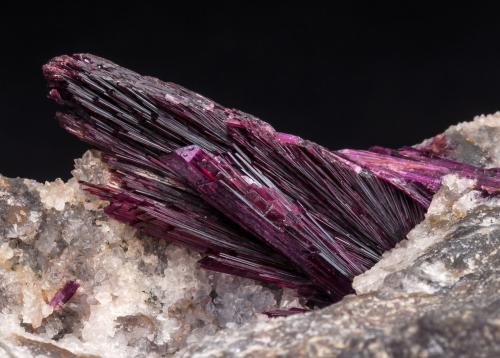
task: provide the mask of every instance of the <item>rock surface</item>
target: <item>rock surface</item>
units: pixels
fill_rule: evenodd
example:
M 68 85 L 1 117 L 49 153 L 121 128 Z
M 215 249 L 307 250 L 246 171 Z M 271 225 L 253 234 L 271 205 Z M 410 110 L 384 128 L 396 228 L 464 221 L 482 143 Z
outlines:
M 358 356 L 487 357 L 500 355 L 500 199 L 486 196 L 475 190 L 472 181 L 450 175 L 444 178 L 442 187 L 435 196 L 424 221 L 412 230 L 405 241 L 384 255 L 383 259 L 369 271 L 355 278 L 354 287 L 358 295 L 349 295 L 340 302 L 319 311 L 268 320 L 257 313 L 279 306 L 296 306 L 287 293 L 247 280 L 199 270 L 196 266 L 198 255 L 182 248 L 138 234 L 132 229 L 106 217 L 102 211 L 103 203 L 79 190 L 77 179 L 103 183 L 107 181 L 107 171 L 94 153 L 89 152 L 75 164 L 74 179 L 43 184 L 24 179 L 0 178 L 0 357 L 147 357 L 177 355 L 181 357 L 237 357 Z M 496 114 L 451 127 L 444 134 L 426 141 L 421 145 L 446 154 L 450 158 L 485 167 L 499 167 L 500 115 Z M 82 285 L 73 298 L 61 308 L 53 309 L 48 303 L 53 294 L 69 280 L 76 280 Z
M 476 116 L 473 121 L 460 123 L 450 127 L 442 134 L 424 141 L 415 147 L 425 147 L 430 149 L 437 153 L 443 154 L 450 159 L 481 167 L 490 168 L 496 168 L 500 167 L 500 147 L 497 140 L 500 136 L 500 111 L 493 114 Z

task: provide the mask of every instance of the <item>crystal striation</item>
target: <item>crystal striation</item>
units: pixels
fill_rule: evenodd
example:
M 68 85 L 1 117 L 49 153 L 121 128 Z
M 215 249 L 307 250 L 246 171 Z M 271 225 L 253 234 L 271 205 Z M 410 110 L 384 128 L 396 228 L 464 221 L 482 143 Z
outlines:
M 312 305 L 323 305 L 337 300 L 351 292 L 351 280 L 374 265 L 385 251 L 395 246 L 422 219 L 445 174 L 454 174 L 474 180 L 476 188 L 486 195 L 499 193 L 500 177 L 497 169 L 485 169 L 444 158 L 427 147 L 392 149 L 375 147 L 367 151 L 351 149 L 332 151 L 296 136 L 275 131 L 270 125 L 251 115 L 221 106 L 213 101 L 179 86 L 135 73 L 104 59 L 88 54 L 56 57 L 43 67 L 50 86 L 49 96 L 64 108 L 57 116 L 63 128 L 102 151 L 104 160 L 113 172 L 111 185 L 82 184 L 88 191 L 110 202 L 105 213 L 152 236 L 184 244 L 204 254 L 200 264 L 207 269 L 243 276 L 294 289 Z

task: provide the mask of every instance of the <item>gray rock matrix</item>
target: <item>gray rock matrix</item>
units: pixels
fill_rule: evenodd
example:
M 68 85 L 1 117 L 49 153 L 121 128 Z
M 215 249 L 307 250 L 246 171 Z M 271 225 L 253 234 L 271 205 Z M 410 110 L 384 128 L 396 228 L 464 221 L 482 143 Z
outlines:
M 379 264 L 353 280 L 356 293 L 327 308 L 286 318 L 266 319 L 260 312 L 277 307 L 298 307 L 293 294 L 244 279 L 204 271 L 197 268 L 198 253 L 139 234 L 134 230 L 105 216 L 102 210 L 106 203 L 87 195 L 78 187 L 77 179 L 105 184 L 110 178 L 97 153 L 87 152 L 76 164 L 72 179 L 65 183 L 59 180 L 44 184 L 26 179 L 11 179 L 0 176 L 0 357 L 336 357 L 500 357 L 500 198 L 486 196 L 475 190 L 473 181 L 451 175 L 444 177 L 441 188 L 435 196 L 423 222 L 416 226 L 398 246 L 385 254 Z M 449 148 L 446 155 L 453 159 L 489 168 L 500 166 L 500 112 L 453 126 L 444 132 Z M 82 285 L 70 302 L 55 310 L 47 302 L 66 281 L 75 279 Z

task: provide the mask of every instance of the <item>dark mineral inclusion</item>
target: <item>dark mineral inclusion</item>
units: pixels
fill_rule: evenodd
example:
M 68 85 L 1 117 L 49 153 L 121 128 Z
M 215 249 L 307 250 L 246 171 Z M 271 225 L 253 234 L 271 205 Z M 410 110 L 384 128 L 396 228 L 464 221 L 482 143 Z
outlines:
M 200 263 L 203 268 L 255 279 L 294 289 L 311 305 L 324 305 L 352 292 L 351 280 L 378 261 L 383 252 L 393 247 L 422 219 L 444 174 L 453 173 L 476 180 L 477 188 L 490 195 L 500 192 L 500 172 L 495 169 L 487 170 L 444 159 L 430 149 L 418 150 L 410 147 L 393 150 L 379 147 L 363 150 L 332 151 L 296 136 L 275 131 L 270 125 L 253 116 L 235 109 L 230 109 L 178 85 L 138 74 L 89 53 L 53 58 L 42 70 L 51 87 L 49 97 L 63 107 L 57 117 L 63 128 L 100 150 L 113 175 L 113 181 L 107 186 L 82 183 L 86 190 L 110 202 L 106 213 L 151 235 L 187 245 L 205 254 Z

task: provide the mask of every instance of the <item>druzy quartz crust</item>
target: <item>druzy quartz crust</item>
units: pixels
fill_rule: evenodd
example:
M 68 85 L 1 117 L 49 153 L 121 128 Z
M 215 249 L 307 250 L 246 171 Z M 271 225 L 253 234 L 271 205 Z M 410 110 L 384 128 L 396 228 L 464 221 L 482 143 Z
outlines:
M 454 174 L 473 180 L 477 189 L 487 195 L 494 195 L 500 191 L 499 169 L 486 169 L 447 159 L 427 147 L 391 149 L 376 147 L 366 150 L 349 149 L 333 151 L 296 136 L 278 132 L 267 123 L 251 115 L 228 108 L 175 84 L 140 75 L 99 57 L 87 54 L 55 57 L 43 68 L 50 87 L 49 97 L 63 107 L 57 116 L 62 127 L 99 150 L 112 173 L 112 183 L 104 185 L 82 182 L 84 189 L 110 202 L 105 213 L 150 235 L 186 245 L 204 254 L 199 264 L 207 269 L 246 277 L 293 289 L 311 306 L 329 304 L 352 292 L 351 280 L 374 265 L 385 251 L 393 247 L 422 219 L 445 174 Z

